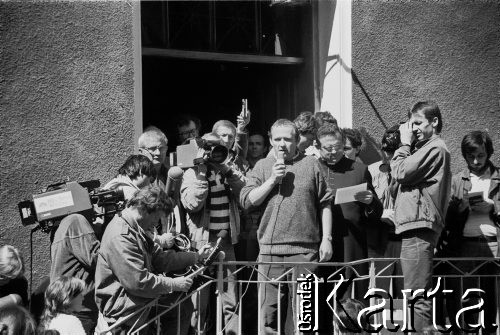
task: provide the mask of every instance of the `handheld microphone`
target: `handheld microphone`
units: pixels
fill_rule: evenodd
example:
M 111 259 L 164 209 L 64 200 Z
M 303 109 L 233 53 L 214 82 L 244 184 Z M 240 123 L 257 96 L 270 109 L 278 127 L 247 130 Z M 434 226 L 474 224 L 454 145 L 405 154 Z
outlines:
M 277 156 L 276 163 L 278 164 L 282 164 L 286 163 L 284 161 L 284 152 L 280 151 L 279 151 Z M 278 183 L 281 185 L 282 183 L 283 177 L 280 178 Z
M 166 184 L 166 192 L 169 197 L 173 197 L 178 189 L 179 183 L 182 179 L 184 173 L 182 169 L 177 166 L 174 166 L 169 169 Z
M 228 231 L 226 230 L 221 230 L 217 235 L 218 238 L 215 244 L 211 249 L 210 255 L 205 259 L 201 262 L 204 266 L 208 266 L 215 261 L 215 259 L 218 255 L 221 249 L 220 245 L 223 239 L 228 235 Z

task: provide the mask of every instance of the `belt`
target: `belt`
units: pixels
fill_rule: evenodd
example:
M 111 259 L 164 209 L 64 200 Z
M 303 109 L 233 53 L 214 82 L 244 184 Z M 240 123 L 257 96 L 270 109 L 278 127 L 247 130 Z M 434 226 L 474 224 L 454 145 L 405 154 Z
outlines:
M 463 241 L 474 242 L 487 242 L 485 243 L 493 242 L 497 242 L 497 237 L 495 236 L 489 236 L 479 235 L 481 236 L 467 237 L 463 236 L 462 239 Z

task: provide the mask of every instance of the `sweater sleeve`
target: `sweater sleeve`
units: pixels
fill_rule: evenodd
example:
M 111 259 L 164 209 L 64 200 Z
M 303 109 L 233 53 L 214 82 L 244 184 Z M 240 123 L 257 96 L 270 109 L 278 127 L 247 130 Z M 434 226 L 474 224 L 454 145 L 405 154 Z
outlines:
M 415 185 L 424 182 L 429 181 L 443 163 L 444 156 L 444 149 L 439 147 L 432 147 L 427 150 L 422 148 L 411 154 L 409 146 L 402 146 L 396 151 L 392 160 L 391 161 L 391 175 L 402 185 Z
M 198 175 L 195 169 L 191 168 L 184 173 L 180 191 L 181 201 L 187 212 L 193 213 L 200 211 L 203 207 L 207 198 L 208 194 L 208 181 L 198 180 Z
M 245 209 L 249 209 L 254 205 L 250 201 L 248 197 L 249 193 L 254 189 L 262 185 L 265 181 L 264 169 L 263 162 L 265 160 L 259 160 L 256 164 L 252 171 L 247 175 L 247 179 L 246 184 L 241 190 L 239 200 L 240 198 L 240 206 Z

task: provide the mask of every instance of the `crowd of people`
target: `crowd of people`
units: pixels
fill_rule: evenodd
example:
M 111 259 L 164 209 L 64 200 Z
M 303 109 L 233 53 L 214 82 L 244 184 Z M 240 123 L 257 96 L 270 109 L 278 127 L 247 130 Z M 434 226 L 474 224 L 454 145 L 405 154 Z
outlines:
M 280 119 L 274 122 L 267 134 L 263 131 L 248 132 L 250 113 L 240 113 L 234 123 L 227 120 L 216 121 L 210 132 L 200 137 L 227 148 L 228 156 L 222 163 L 204 156 L 195 166 L 185 169 L 179 189 L 169 194 L 168 138 L 158 127 L 148 127 L 138 140 L 139 153 L 130 155 L 104 188 L 123 190 L 126 208 L 109 220 L 101 220 L 91 213 L 70 214 L 61 221 L 53 235 L 51 247 L 50 285 L 45 291 L 45 310 L 37 323 L 26 309 L 28 297 L 22 257 L 14 246 L 0 247 L 0 334 L 34 334 L 36 327 L 41 334 L 90 334 L 112 328 L 111 333 L 118 334 L 143 324 L 151 316 L 148 308 L 134 317 L 128 317 L 159 296 L 162 304 L 174 304 L 192 287 L 194 278 L 184 270 L 206 259 L 214 242 L 219 241 L 226 261 L 259 261 L 259 279 L 284 277 L 293 284 L 300 274 L 311 272 L 327 278 L 334 270 L 318 266 L 318 262 L 348 262 L 371 258 L 401 258 L 399 263 L 377 262 L 377 272 L 391 276 L 402 275 L 402 280 L 377 279 L 376 286 L 393 292 L 393 297 L 401 296 L 401 289 L 428 290 L 432 287 L 434 255 L 461 257 L 499 257 L 500 176 L 498 168 L 492 164 L 493 144 L 487 132 L 473 131 L 465 134 L 462 144 L 464 171 L 452 177 L 450 154 L 440 134 L 443 128 L 443 118 L 436 102 L 424 101 L 413 105 L 404 122 L 386 130 L 380 142 L 380 160 L 367 166 L 362 161 L 363 137 L 357 129 L 341 129 L 329 112 L 303 112 L 294 120 Z M 238 315 L 239 293 L 235 266 L 226 264 L 224 270 L 227 281 L 220 292 L 225 334 L 237 334 L 241 317 L 244 333 L 277 334 L 279 328 L 284 332 L 289 302 L 296 322 L 296 286 L 270 282 L 263 285 L 261 305 L 257 306 L 257 290 L 250 289 L 246 298 L 246 315 Z M 212 292 L 207 289 L 180 303 L 175 310 L 161 316 L 162 334 L 193 334 L 196 329 L 210 335 Z M 177 123 L 177 142 L 183 144 L 199 138 L 204 125 L 196 117 L 184 115 Z M 419 332 L 431 326 L 432 308 L 430 300 L 418 299 L 415 303 L 414 329 Z M 487 291 L 486 322 L 493 323 L 497 308 L 494 281 L 482 280 L 481 287 Z M 335 203 L 338 189 L 364 184 L 351 201 Z M 369 283 L 361 280 L 348 295 L 362 300 Z M 345 271 L 345 277 L 368 273 L 367 262 Z M 191 250 L 178 250 L 175 242 L 180 233 L 189 238 Z M 320 330 L 331 334 L 334 330 L 331 316 L 325 316 Z M 255 314 L 257 307 L 262 311 L 262 329 L 256 329 Z M 460 301 L 447 306 L 450 317 L 460 306 Z M 467 271 L 477 265 L 472 261 L 461 266 Z M 491 275 L 499 271 L 489 266 L 483 273 Z M 301 262 L 291 272 L 289 262 Z M 239 275 L 248 278 L 248 271 Z

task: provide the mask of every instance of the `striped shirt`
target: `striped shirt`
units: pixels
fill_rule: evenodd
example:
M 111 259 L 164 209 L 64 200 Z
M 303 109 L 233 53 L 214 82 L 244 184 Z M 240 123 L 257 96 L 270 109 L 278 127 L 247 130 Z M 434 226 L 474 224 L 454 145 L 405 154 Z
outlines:
M 209 230 L 215 230 L 228 229 L 229 227 L 230 220 L 229 203 L 229 199 L 225 185 L 221 181 L 222 176 L 218 173 L 211 173 L 208 179 L 210 189 L 209 198 L 209 205 L 210 215 Z

